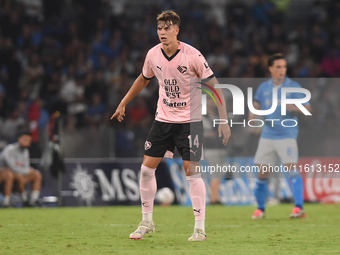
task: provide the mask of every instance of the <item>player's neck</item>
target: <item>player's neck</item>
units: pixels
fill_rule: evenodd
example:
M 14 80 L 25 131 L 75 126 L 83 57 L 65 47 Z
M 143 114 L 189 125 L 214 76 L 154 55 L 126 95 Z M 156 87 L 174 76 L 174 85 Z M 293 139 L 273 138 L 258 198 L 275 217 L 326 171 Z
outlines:
M 273 78 L 272 81 L 273 79 L 273 83 L 275 86 L 279 86 L 283 84 L 284 80 L 285 79 L 279 78 Z
M 175 54 L 177 50 L 179 45 L 179 41 L 175 40 L 177 41 L 174 41 L 173 43 L 165 45 L 164 43 L 163 45 L 163 49 L 167 56 L 170 57 L 174 54 Z

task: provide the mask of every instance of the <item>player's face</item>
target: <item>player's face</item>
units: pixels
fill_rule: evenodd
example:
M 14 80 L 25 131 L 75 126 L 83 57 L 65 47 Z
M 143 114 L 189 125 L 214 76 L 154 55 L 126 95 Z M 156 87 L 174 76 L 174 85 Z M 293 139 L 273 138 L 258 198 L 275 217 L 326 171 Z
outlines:
M 32 139 L 31 136 L 27 135 L 21 135 L 23 136 L 19 137 L 18 141 L 19 145 L 23 148 L 27 148 L 30 147 Z
M 160 42 L 165 45 L 168 45 L 175 41 L 177 42 L 177 36 L 179 32 L 179 28 L 177 25 L 173 25 L 171 21 L 169 22 L 160 21 L 157 25 L 157 31 Z
M 284 79 L 286 75 L 287 69 L 287 63 L 285 59 L 277 59 L 279 60 L 275 60 L 272 66 L 269 67 L 269 70 L 273 79 Z

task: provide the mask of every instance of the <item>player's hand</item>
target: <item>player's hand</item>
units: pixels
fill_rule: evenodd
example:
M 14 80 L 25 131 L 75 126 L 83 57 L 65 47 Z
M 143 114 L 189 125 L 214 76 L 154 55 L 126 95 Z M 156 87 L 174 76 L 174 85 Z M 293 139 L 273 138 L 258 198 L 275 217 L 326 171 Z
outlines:
M 223 135 L 223 139 L 222 143 L 225 145 L 227 145 L 229 139 L 231 135 L 231 131 L 229 125 L 227 124 L 220 124 L 218 128 L 219 137 L 222 137 Z
M 116 110 L 115 113 L 111 116 L 110 120 L 114 120 L 112 119 L 117 118 L 118 121 L 120 122 L 124 120 L 125 112 L 125 108 L 126 107 L 122 106 L 119 105 Z

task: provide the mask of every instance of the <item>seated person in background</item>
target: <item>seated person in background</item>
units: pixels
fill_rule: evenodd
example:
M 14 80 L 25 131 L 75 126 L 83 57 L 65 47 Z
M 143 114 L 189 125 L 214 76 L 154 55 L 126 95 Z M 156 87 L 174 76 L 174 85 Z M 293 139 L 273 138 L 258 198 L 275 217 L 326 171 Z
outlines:
M 32 139 L 31 135 L 29 131 L 23 131 L 19 133 L 17 143 L 7 145 L 3 150 L 0 156 L 0 168 L 2 172 L 8 173 L 10 170 L 13 174 L 13 180 L 17 183 L 18 187 L 18 191 L 20 192 L 22 201 L 24 206 L 36 206 L 39 197 L 42 179 L 41 174 L 38 170 L 34 169 L 30 166 L 29 150 L 27 149 L 30 147 Z M 33 182 L 31 195 L 29 201 L 27 195 L 25 189 L 25 185 L 30 182 Z M 11 194 L 5 194 L 9 196 Z M 11 186 L 9 192 L 10 193 Z

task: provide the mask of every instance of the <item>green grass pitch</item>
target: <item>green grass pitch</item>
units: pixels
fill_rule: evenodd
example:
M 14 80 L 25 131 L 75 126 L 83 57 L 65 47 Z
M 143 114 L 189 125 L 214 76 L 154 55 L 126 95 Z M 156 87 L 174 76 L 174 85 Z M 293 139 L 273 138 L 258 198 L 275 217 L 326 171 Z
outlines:
M 192 234 L 194 218 L 191 208 L 178 206 L 164 207 L 155 206 L 154 217 L 156 232 L 145 236 L 143 240 L 134 241 L 129 239 L 129 234 L 134 231 L 141 218 L 141 207 L 58 208 L 8 209 L 0 209 L 0 254 L 124 254 L 203 254 L 207 255 L 218 254 L 340 254 L 340 205 L 331 205 L 309 204 L 305 205 L 307 217 L 303 219 L 289 219 L 289 214 L 293 206 L 285 204 L 266 208 L 266 219 L 252 220 L 251 216 L 255 208 L 251 206 L 237 207 L 215 206 L 208 206 L 206 212 L 206 224 L 207 242 L 188 242 L 187 238 Z

